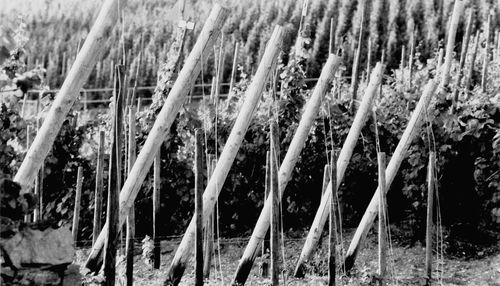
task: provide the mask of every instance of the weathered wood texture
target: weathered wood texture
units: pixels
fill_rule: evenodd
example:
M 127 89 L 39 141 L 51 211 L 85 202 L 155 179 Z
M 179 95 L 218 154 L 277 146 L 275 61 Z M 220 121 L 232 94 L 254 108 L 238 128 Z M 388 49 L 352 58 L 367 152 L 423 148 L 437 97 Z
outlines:
M 219 5 L 215 4 L 202 30 L 198 39 L 171 89 L 169 94 L 133 166 L 120 194 L 119 225 L 123 225 L 126 218 L 134 201 L 159 149 L 175 118 L 186 98 L 201 70 L 201 58 L 207 59 L 215 41 L 219 35 L 223 24 L 228 14 L 227 10 Z M 103 230 L 93 247 L 89 256 L 85 264 L 87 268 L 94 272 L 98 270 L 102 262 L 101 256 L 105 238 L 108 234 Z
M 372 103 L 376 95 L 381 82 L 383 65 L 378 63 L 372 71 L 370 81 L 366 89 L 362 100 L 356 113 L 354 120 L 338 157 L 336 169 L 336 188 L 338 189 L 341 183 L 348 164 L 362 129 L 367 120 L 372 108 Z M 303 269 L 304 263 L 308 261 L 318 244 L 325 224 L 328 217 L 328 208 L 332 193 L 332 185 L 330 181 L 321 200 L 320 205 L 317 211 L 313 222 L 308 234 L 294 272 L 294 277 L 303 277 L 304 273 Z
M 310 131 L 319 111 L 323 98 L 333 79 L 336 71 L 340 64 L 340 58 L 331 53 L 324 66 L 319 79 L 310 98 L 307 103 L 298 126 L 293 137 L 279 171 L 279 184 L 280 200 L 282 196 L 287 184 L 291 178 L 295 165 L 304 146 Z M 268 197 L 260 214 L 250 239 L 241 258 L 231 285 L 244 284 L 249 274 L 258 252 L 257 250 L 265 236 L 270 226 L 271 198 Z
M 42 165 L 53 144 L 68 113 L 79 95 L 79 92 L 88 78 L 96 63 L 107 46 L 105 43 L 111 36 L 113 27 L 127 2 L 127 0 L 106 0 L 103 4 L 97 18 L 86 39 L 58 93 L 33 143 L 29 149 L 14 179 L 14 180 L 22 185 L 25 190 L 32 184 L 38 171 Z
M 260 99 L 267 80 L 274 70 L 278 55 L 281 50 L 282 42 L 284 35 L 284 29 L 277 25 L 268 43 L 261 62 L 251 83 L 245 94 L 245 100 L 240 111 L 218 161 L 212 176 L 204 192 L 203 203 L 205 226 L 208 222 L 207 218 L 211 215 L 222 186 L 229 172 L 231 166 L 242 143 L 246 132 L 249 126 L 256 107 Z M 192 219 L 187 230 L 177 250 L 169 270 L 165 284 L 168 285 L 178 285 L 183 274 L 191 253 L 194 240 L 195 225 Z

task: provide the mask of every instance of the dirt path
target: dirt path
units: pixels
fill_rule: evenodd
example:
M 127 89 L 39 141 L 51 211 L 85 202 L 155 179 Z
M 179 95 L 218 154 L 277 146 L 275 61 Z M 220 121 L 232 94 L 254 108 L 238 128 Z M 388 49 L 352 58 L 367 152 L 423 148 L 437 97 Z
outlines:
M 500 253 L 476 260 L 465 260 L 446 258 L 441 263 L 435 260 L 434 265 L 433 277 L 436 281 L 435 285 L 457 285 L 500 286 Z M 407 247 L 393 246 L 389 270 L 390 275 L 388 285 L 425 285 L 424 268 L 425 248 L 421 246 Z M 134 285 L 142 285 L 147 286 L 162 285 L 168 267 L 176 248 L 176 242 L 164 242 L 162 248 L 165 253 L 162 256 L 161 266 L 160 270 L 153 270 L 142 260 L 141 256 L 137 254 L 134 270 L 135 281 Z M 350 278 L 343 276 L 341 285 L 374 285 L 374 279 L 377 268 L 377 250 L 376 245 L 372 239 L 358 257 L 356 266 Z M 233 276 L 239 259 L 244 250 L 245 241 L 230 241 L 223 243 L 221 248 L 222 274 L 224 284 L 221 284 L 221 273 L 212 269 L 211 280 L 204 285 L 229 285 L 230 281 Z M 326 247 L 321 247 L 306 267 L 308 274 L 305 279 L 297 279 L 287 278 L 287 285 L 326 285 L 327 279 L 327 262 Z M 302 239 L 287 241 L 285 245 L 285 263 L 288 273 L 292 272 L 301 249 L 303 243 Z M 260 258 L 258 258 L 253 268 L 246 285 L 267 285 L 269 279 L 263 279 L 259 273 Z M 193 285 L 194 269 L 190 266 L 185 273 L 181 285 Z M 85 257 L 87 250 L 80 250 L 77 261 L 81 264 Z

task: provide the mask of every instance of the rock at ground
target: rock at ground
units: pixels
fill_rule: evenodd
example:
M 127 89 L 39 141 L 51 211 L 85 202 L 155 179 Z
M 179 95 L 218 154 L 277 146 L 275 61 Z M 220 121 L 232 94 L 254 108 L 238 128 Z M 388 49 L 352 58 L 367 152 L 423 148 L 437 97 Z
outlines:
M 63 227 L 56 229 L 50 227 L 44 230 L 34 229 L 27 227 L 22 227 L 13 237 L 6 239 L 1 237 L 0 243 L 4 252 L 10 259 L 11 264 L 16 268 L 20 268 L 31 265 L 52 265 L 69 264 L 72 262 L 75 252 L 72 242 L 72 236 L 69 227 Z

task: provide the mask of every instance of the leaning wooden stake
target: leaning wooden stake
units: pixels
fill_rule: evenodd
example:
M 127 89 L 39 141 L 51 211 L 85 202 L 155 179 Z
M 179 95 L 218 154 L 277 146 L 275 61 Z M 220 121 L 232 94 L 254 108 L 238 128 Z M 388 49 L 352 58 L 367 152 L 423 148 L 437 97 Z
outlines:
M 152 211 L 153 219 L 153 240 L 154 244 L 153 257 L 154 262 L 153 265 L 155 269 L 159 269 L 161 261 L 161 242 L 159 237 L 160 225 L 160 209 L 161 187 L 161 148 L 157 154 L 154 160 L 153 175 L 154 179 L 153 188 L 153 207 Z
M 378 152 L 378 179 L 379 199 L 378 213 L 379 218 L 378 225 L 378 262 L 379 266 L 378 273 L 380 281 L 380 286 L 386 285 L 385 281 L 386 269 L 386 254 L 387 250 L 386 243 L 386 217 L 385 217 L 387 205 L 386 202 L 386 192 L 387 192 L 385 179 L 386 161 L 386 157 L 384 152 Z
M 105 133 L 101 130 L 99 133 L 99 137 L 97 155 L 96 178 L 95 192 L 94 209 L 93 232 L 93 243 L 94 245 L 101 230 L 101 221 L 102 207 L 103 185 L 104 161 L 104 148 L 105 150 L 104 141 Z
M 195 186 L 194 190 L 195 194 L 195 215 L 196 221 L 195 246 L 195 285 L 199 286 L 203 285 L 204 278 L 203 275 L 203 199 L 202 201 L 203 191 L 203 142 L 202 133 L 200 129 L 196 129 L 195 132 L 196 145 L 195 146 L 195 166 L 194 170 L 195 174 Z
M 24 159 L 14 179 L 14 180 L 22 185 L 24 190 L 28 189 L 34 181 L 36 175 L 48 153 L 51 149 L 55 139 L 69 111 L 78 97 L 80 91 L 101 55 L 107 45 L 105 43 L 110 37 L 114 25 L 120 14 L 128 0 L 106 0 L 103 5 L 94 25 L 90 31 L 62 86 L 51 107 L 34 141 Z
M 242 143 L 246 132 L 250 124 L 255 109 L 259 101 L 267 80 L 274 70 L 278 55 L 281 50 L 282 41 L 284 36 L 284 29 L 277 25 L 268 43 L 260 65 L 245 95 L 245 101 L 220 156 L 212 176 L 204 192 L 203 203 L 205 225 L 206 225 L 215 205 L 217 197 L 228 174 L 231 166 Z M 165 285 L 178 285 L 183 274 L 193 248 L 195 227 L 194 220 L 192 220 L 177 250 L 167 275 Z
M 331 83 L 340 64 L 340 58 L 335 55 L 331 54 L 324 66 L 318 81 L 311 97 L 305 107 L 304 112 L 295 133 L 279 171 L 280 197 L 281 198 L 288 182 L 289 182 L 296 163 L 304 146 L 311 128 L 317 116 L 324 96 Z M 249 274 L 257 254 L 257 250 L 265 235 L 270 225 L 270 208 L 272 201 L 268 197 L 256 224 L 250 240 L 240 261 L 233 280 L 232 285 L 244 284 Z
M 392 183 L 412 141 L 419 133 L 421 125 L 422 125 L 424 116 L 430 101 L 436 90 L 437 86 L 435 80 L 430 80 L 425 86 L 423 94 L 418 103 L 399 142 L 389 163 L 385 174 L 386 178 L 386 191 L 388 191 Z M 379 199 L 379 190 L 377 189 L 370 202 L 356 231 L 346 254 L 344 265 L 347 272 L 353 267 L 357 255 L 369 230 L 372 226 L 377 214 Z
M 451 64 L 454 46 L 455 44 L 456 33 L 458 26 L 459 21 L 465 4 L 465 0 L 455 0 L 454 7 L 449 29 L 444 64 L 441 76 L 441 83 L 440 83 L 442 87 L 447 87 L 449 83 L 450 75 Z
M 337 164 L 337 151 L 333 150 L 332 153 L 330 162 L 332 167 L 328 175 L 331 179 L 332 185 L 332 195 L 330 196 L 329 207 L 329 240 L 328 277 L 328 285 L 332 286 L 336 285 L 336 256 L 337 234 L 337 230 L 335 225 L 336 221 L 336 214 L 335 203 L 337 196 L 337 181 L 336 183 L 337 176 L 337 172 L 336 168 Z
M 133 204 L 127 217 L 126 226 L 126 274 L 127 286 L 133 286 L 133 274 L 134 254 L 135 220 L 135 208 Z M 129 174 L 132 167 L 136 159 L 136 143 L 135 139 L 136 131 L 136 107 L 134 106 L 132 100 L 132 104 L 129 105 L 128 124 L 128 142 L 129 140 L 128 149 L 128 168 Z
M 271 273 L 271 285 L 275 286 L 279 286 L 279 219 L 280 207 L 278 173 L 278 151 L 276 147 L 279 141 L 277 124 L 273 121 L 270 126 L 270 155 L 270 176 L 271 174 L 270 194 L 272 202 L 271 207 L 270 221 L 271 225 L 270 243 L 271 253 L 271 261 L 270 265 Z
M 435 153 L 430 151 L 429 156 L 428 170 L 427 177 L 427 187 L 428 191 L 427 198 L 427 214 L 426 237 L 426 255 L 425 259 L 426 279 L 426 285 L 431 285 L 432 273 L 432 252 L 433 228 L 433 216 L 434 194 L 434 183 Z
M 123 84 L 125 73 L 124 66 L 118 64 L 116 68 L 114 92 L 115 103 L 114 110 L 114 116 L 111 130 L 112 134 L 111 146 L 110 150 L 108 191 L 107 210 L 106 216 L 108 221 L 106 223 L 107 235 L 105 243 L 104 270 L 105 285 L 115 286 L 116 257 L 118 238 L 120 232 L 119 215 L 118 211 L 119 203 L 119 193 L 121 186 L 122 178 L 121 174 L 122 158 L 122 148 L 123 110 L 123 97 L 125 89 Z
M 214 43 L 220 33 L 223 24 L 228 14 L 227 10 L 216 4 L 212 10 L 208 18 L 192 51 L 186 60 L 185 64 L 171 90 L 138 156 L 134 165 L 130 171 L 130 175 L 125 182 L 120 195 L 120 214 L 119 226 L 123 225 L 133 203 L 160 147 L 176 116 L 200 72 L 201 68 L 201 58 L 207 59 Z M 93 248 L 85 265 L 89 269 L 94 272 L 98 271 L 102 262 L 101 255 L 107 230 L 103 230 L 100 235 Z
M 371 78 L 356 114 L 354 120 L 338 157 L 336 169 L 336 189 L 339 188 L 348 164 L 361 131 L 367 120 L 372 108 L 372 103 L 378 91 L 378 87 L 381 83 L 383 65 L 378 63 L 372 71 Z M 330 182 L 325 193 L 322 197 L 320 205 L 316 213 L 314 220 L 310 229 L 295 269 L 294 274 L 295 277 L 304 277 L 304 265 L 310 258 L 319 242 L 324 226 L 328 217 L 328 208 L 332 193 L 332 183 Z
M 83 179 L 83 167 L 79 166 L 77 172 L 77 178 L 75 192 L 75 200 L 73 218 L 72 230 L 73 242 L 76 245 L 78 237 L 79 221 L 80 212 L 81 206 L 81 198 Z

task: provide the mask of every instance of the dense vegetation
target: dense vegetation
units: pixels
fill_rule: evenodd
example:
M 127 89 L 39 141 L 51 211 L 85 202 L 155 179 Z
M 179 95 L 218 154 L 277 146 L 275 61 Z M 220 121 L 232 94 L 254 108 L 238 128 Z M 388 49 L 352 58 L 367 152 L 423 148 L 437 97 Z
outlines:
M 236 236 L 251 230 L 263 205 L 265 153 L 268 147 L 269 109 L 278 105 L 282 159 L 297 126 L 303 106 L 312 91 L 304 83 L 304 78 L 317 76 L 328 52 L 330 17 L 334 19 L 336 47 L 343 49 L 344 64 L 350 74 L 354 48 L 357 44 L 361 15 L 358 1 L 340 0 L 312 1 L 303 24 L 303 37 L 311 41 L 301 53 L 294 48 L 303 6 L 300 1 L 245 1 L 237 5 L 226 24 L 225 79 L 229 77 L 232 58 L 232 44 L 237 40 L 242 47 L 238 61 L 240 65 L 234 100 L 227 103 L 221 101 L 218 107 L 208 98 L 181 111 L 163 147 L 162 170 L 162 213 L 163 235 L 181 234 L 191 217 L 194 197 L 192 164 L 194 127 L 202 126 L 206 130 L 209 154 L 221 151 L 242 102 L 244 93 L 274 25 L 282 22 L 290 32 L 280 61 L 278 89 L 281 95 L 274 101 L 269 90 L 265 94 L 219 198 L 221 231 L 224 236 Z M 474 64 L 468 56 L 466 66 L 473 65 L 472 91 L 460 88 L 460 99 L 455 112 L 451 113 L 450 92 L 435 99 L 433 112 L 428 114 L 429 125 L 413 143 L 393 185 L 388 199 L 391 222 L 397 223 L 412 239 L 422 239 L 425 221 L 426 193 L 425 178 L 428 150 L 436 149 L 438 161 L 439 197 L 443 221 L 450 231 L 478 228 L 498 229 L 500 218 L 500 108 L 500 61 L 490 63 L 487 88 L 484 92 L 479 86 L 482 56 L 478 56 Z M 396 1 L 369 1 L 365 11 L 365 35 L 372 39 L 372 59 L 379 59 L 384 49 L 388 65 L 381 95 L 376 102 L 377 123 L 383 150 L 391 154 L 396 146 L 427 79 L 436 76 L 436 63 L 434 59 L 445 35 L 446 22 L 452 8 L 451 1 Z M 329 93 L 286 191 L 283 202 L 285 228 L 300 231 L 310 225 L 321 195 L 322 172 L 326 159 L 326 148 L 341 147 L 353 119 L 348 81 L 338 80 Z M 44 196 L 46 217 L 64 222 L 71 218 L 77 167 L 82 165 L 85 170 L 82 222 L 82 239 L 89 239 L 91 234 L 96 153 L 96 133 L 103 127 L 109 132 L 109 114 L 101 114 L 96 119 L 73 125 L 71 116 L 64 125 L 51 153 L 45 163 Z M 175 14 L 173 4 L 165 1 L 131 1 L 125 13 L 125 25 L 116 30 L 105 53 L 86 86 L 111 86 L 110 69 L 121 56 L 120 36 L 124 36 L 127 59 L 133 80 L 142 85 L 155 85 L 158 64 L 163 62 L 171 43 L 175 20 L 162 21 Z M 78 2 L 47 1 L 40 5 L 51 9 L 24 8 L 28 44 L 24 47 L 26 56 L 20 58 L 19 69 L 31 68 L 37 62 L 47 70 L 45 83 L 55 88 L 60 86 L 79 45 L 91 26 L 98 7 L 96 1 Z M 376 187 L 376 159 L 374 123 L 371 119 L 362 132 L 340 190 L 345 223 L 351 227 L 357 224 Z M 10 176 L 14 175 L 26 151 L 26 124 L 33 124 L 19 116 L 19 111 L 2 106 L 2 118 L 0 161 L 2 172 Z M 152 178 L 148 177 L 136 201 L 138 235 L 151 233 Z M 188 1 L 186 12 L 197 24 L 195 31 L 188 36 L 184 49 L 187 54 L 194 42 L 211 5 L 203 1 Z M 408 82 L 410 71 L 408 65 L 399 66 L 401 46 L 408 47 L 413 32 L 417 43 L 412 72 L 412 83 Z M 481 29 L 490 6 L 498 9 L 491 0 L 469 5 L 475 10 L 473 30 Z M 151 128 L 151 109 L 139 113 L 137 140 L 140 147 Z M 137 79 L 132 75 L 139 63 L 140 38 L 144 41 L 144 56 Z M 209 82 L 213 75 L 213 57 L 205 67 L 204 81 Z M 2 15 L 2 21 L 14 27 L 18 22 L 12 12 Z M 363 40 L 361 66 L 366 67 L 367 40 Z M 367 81 L 361 81 L 358 98 L 362 96 Z M 462 20 L 457 38 L 461 40 L 464 28 Z M 454 61 L 452 69 L 455 75 L 459 63 Z M 327 136 L 332 127 L 333 139 Z

